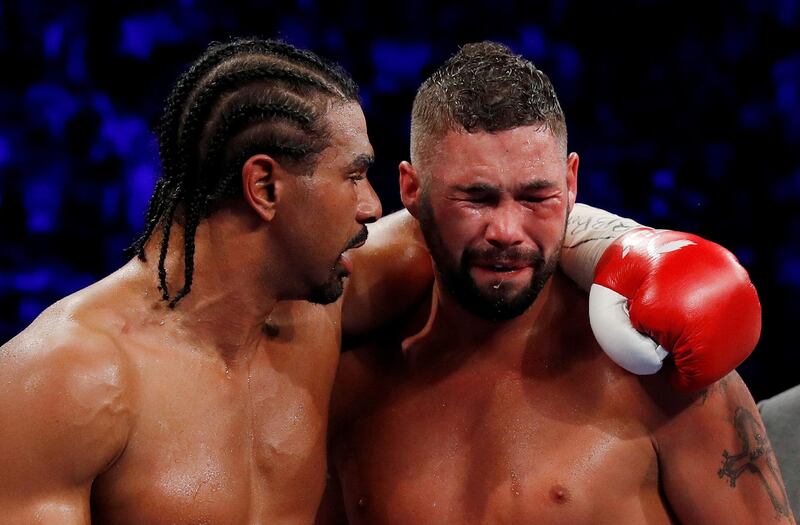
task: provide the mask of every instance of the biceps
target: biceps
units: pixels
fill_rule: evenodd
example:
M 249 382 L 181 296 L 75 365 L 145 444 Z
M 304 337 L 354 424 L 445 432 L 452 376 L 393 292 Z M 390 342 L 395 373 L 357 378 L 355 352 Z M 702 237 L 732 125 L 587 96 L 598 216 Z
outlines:
M 67 467 L 68 459 L 62 455 L 56 455 L 38 443 L 24 445 L 4 441 L 0 453 L 0 509 L 2 509 L 3 523 L 79 524 L 89 523 L 89 496 L 92 479 L 79 480 L 75 478 L 75 469 Z
M 760 523 L 775 522 L 794 523 L 779 468 L 762 423 L 754 407 L 745 405 L 735 408 L 726 422 L 713 423 L 701 430 L 697 436 L 695 448 L 688 442 L 667 458 L 662 466 L 662 481 L 666 497 L 680 519 L 686 523 L 699 523 L 720 522 L 726 518 L 733 523 Z
M 88 491 L 67 491 L 54 491 L 50 494 L 46 495 L 20 494 L 12 495 L 4 492 L 0 497 L 0 505 L 3 515 L 3 523 L 15 524 L 70 525 L 82 525 L 91 523 Z

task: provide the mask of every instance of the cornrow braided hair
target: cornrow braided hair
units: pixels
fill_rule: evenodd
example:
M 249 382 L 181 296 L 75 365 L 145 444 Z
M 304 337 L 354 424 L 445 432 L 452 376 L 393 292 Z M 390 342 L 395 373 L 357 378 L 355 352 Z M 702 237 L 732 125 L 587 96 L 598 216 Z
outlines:
M 293 166 L 301 176 L 312 173 L 318 156 L 330 143 L 324 119 L 330 101 L 357 101 L 357 85 L 339 65 L 327 61 L 310 52 L 280 41 L 252 38 L 212 44 L 179 78 L 167 99 L 158 128 L 159 145 L 162 173 L 147 207 L 144 232 L 128 249 L 140 259 L 146 260 L 145 245 L 160 224 L 162 233 L 158 264 L 158 280 L 163 300 L 172 308 L 191 291 L 194 271 L 195 235 L 200 220 L 208 216 L 222 199 L 242 194 L 238 177 L 246 160 L 257 153 L 268 154 Z M 184 215 L 184 285 L 173 295 L 169 293 L 165 264 L 173 221 L 179 208 Z

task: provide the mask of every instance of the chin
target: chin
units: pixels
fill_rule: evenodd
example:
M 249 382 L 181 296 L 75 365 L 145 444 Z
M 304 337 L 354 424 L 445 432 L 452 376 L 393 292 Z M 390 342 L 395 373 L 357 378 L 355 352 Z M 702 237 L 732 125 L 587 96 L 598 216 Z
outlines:
M 338 276 L 324 284 L 318 286 L 312 289 L 306 300 L 312 303 L 324 305 L 335 303 L 343 295 L 344 289 L 344 282 L 345 276 Z

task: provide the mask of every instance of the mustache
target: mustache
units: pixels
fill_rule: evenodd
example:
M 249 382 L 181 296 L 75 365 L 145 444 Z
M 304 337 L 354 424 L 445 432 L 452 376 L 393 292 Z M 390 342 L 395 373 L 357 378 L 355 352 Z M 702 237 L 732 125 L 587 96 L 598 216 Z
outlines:
M 537 266 L 544 260 L 543 256 L 539 251 L 517 247 L 501 248 L 496 248 L 468 248 L 464 251 L 462 260 L 464 265 L 469 265 L 477 261 L 494 260 L 501 260 L 505 262 L 520 263 L 531 266 Z
M 350 240 L 345 247 L 344 252 L 355 247 L 363 244 L 367 241 L 368 235 L 368 231 L 367 227 L 362 225 L 362 228 L 359 233 Z

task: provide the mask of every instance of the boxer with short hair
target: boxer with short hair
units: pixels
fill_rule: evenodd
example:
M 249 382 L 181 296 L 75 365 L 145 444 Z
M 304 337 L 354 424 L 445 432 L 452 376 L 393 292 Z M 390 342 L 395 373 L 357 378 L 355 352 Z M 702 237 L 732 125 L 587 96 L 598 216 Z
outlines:
M 52 305 L 20 334 L 0 349 L 0 507 L 4 523 L 258 523 L 312 523 L 325 486 L 326 432 L 330 396 L 340 352 L 340 333 L 363 334 L 395 319 L 429 290 L 434 273 L 417 225 L 403 212 L 383 219 L 372 229 L 375 234 L 363 249 L 352 251 L 366 240 L 364 225 L 380 216 L 380 205 L 365 175 L 373 157 L 354 83 L 342 69 L 312 54 L 280 42 L 252 39 L 212 45 L 179 80 L 168 100 L 159 131 L 163 172 L 149 205 L 145 231 L 132 248 L 137 257 L 105 279 Z M 567 265 L 575 276 L 593 274 L 597 258 L 614 239 L 634 225 L 585 208 L 568 237 Z M 728 351 L 712 344 L 699 352 L 708 359 Z M 607 232 L 585 240 L 586 232 Z
M 432 294 L 416 311 L 342 355 L 334 391 L 330 423 L 331 483 L 317 523 L 385 524 L 500 523 L 794 523 L 781 476 L 753 400 L 735 372 L 700 393 L 677 393 L 672 385 L 687 389 L 719 376 L 719 364 L 702 356 L 708 343 L 722 351 L 756 343 L 760 324 L 758 301 L 744 271 L 730 254 L 712 243 L 684 234 L 637 229 L 623 235 L 600 257 L 594 284 L 630 302 L 630 318 L 672 353 L 669 374 L 635 376 L 621 369 L 602 351 L 588 323 L 589 300 L 557 267 L 564 242 L 577 192 L 578 154 L 567 152 L 566 121 L 549 79 L 531 63 L 498 43 L 467 44 L 422 84 L 413 103 L 411 161 L 399 165 L 402 202 L 419 223 L 437 272 Z M 604 342 L 613 357 L 626 338 L 612 333 Z M 680 310 L 689 310 L 695 319 L 687 323 Z M 722 279 L 716 268 L 729 268 Z

